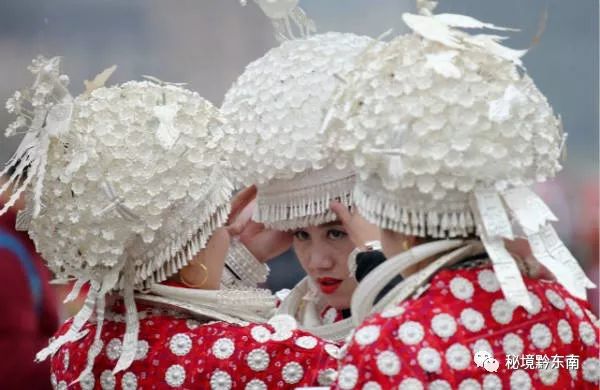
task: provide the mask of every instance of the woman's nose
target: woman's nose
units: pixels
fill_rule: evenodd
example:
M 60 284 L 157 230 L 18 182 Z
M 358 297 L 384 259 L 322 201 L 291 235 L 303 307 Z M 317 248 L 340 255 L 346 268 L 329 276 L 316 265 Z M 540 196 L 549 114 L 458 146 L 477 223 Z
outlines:
M 311 252 L 310 263 L 310 267 L 315 270 L 328 270 L 334 267 L 334 263 L 333 258 L 325 251 L 316 250 Z

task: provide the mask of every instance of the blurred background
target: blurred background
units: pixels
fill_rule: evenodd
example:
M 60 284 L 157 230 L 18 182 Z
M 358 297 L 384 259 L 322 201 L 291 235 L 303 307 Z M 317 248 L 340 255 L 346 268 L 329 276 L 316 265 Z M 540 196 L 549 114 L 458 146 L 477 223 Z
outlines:
M 63 70 L 71 79 L 71 92 L 76 93 L 83 91 L 83 81 L 114 64 L 119 66 L 108 84 L 140 78 L 146 74 L 174 82 L 187 82 L 189 87 L 219 106 L 227 89 L 250 61 L 257 59 L 276 44 L 269 21 L 252 1 L 244 8 L 235 0 L 1 0 L 0 5 L 0 100 L 8 98 L 14 91 L 30 84 L 31 76 L 25 68 L 36 55 L 63 56 Z M 568 138 L 568 158 L 563 171 L 555 181 L 540 186 L 539 190 L 562 221 L 557 227 L 561 236 L 595 282 L 598 283 L 598 156 L 599 137 L 598 62 L 598 0 L 565 1 L 561 0 L 442 0 L 437 11 L 467 14 L 498 25 L 519 28 L 520 32 L 512 33 L 507 45 L 516 48 L 529 48 L 546 11 L 548 16 L 545 31 L 539 43 L 531 48 L 523 61 L 529 73 L 563 119 Z M 402 12 L 414 10 L 414 0 L 301 0 L 300 4 L 317 23 L 319 31 L 335 30 L 377 36 L 391 28 L 398 34 L 405 31 L 401 18 Z M 302 277 L 302 272 L 289 253 L 272 262 L 272 273 L 268 285 L 275 290 L 291 286 Z M 0 161 L 6 161 L 19 143 L 18 137 L 7 140 L 2 137 L 0 144 Z M 0 113 L 0 130 L 5 128 L 13 119 L 2 109 Z M 594 308 L 598 312 L 598 289 L 590 294 Z

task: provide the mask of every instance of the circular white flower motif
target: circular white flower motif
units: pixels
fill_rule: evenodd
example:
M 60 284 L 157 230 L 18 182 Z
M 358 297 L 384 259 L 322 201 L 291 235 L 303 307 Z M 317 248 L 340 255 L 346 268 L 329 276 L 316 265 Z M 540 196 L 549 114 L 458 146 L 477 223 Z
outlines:
M 564 319 L 560 319 L 558 322 L 557 328 L 557 332 L 562 342 L 566 344 L 570 344 L 573 340 L 573 334 L 572 329 L 569 323 Z
M 454 277 L 450 283 L 450 290 L 453 296 L 461 300 L 467 300 L 472 297 L 474 292 L 474 288 L 472 284 L 468 279 L 461 277 Z
M 64 370 L 67 370 L 69 366 L 70 358 L 69 350 L 65 350 L 63 356 L 63 364 Z
M 389 376 L 393 376 L 398 374 L 401 366 L 400 361 L 398 357 L 394 352 L 390 351 L 385 351 L 378 354 L 376 360 L 377 367 L 382 374 Z
M 497 279 L 495 273 L 491 270 L 487 269 L 479 272 L 478 275 L 478 282 L 481 288 L 486 291 L 492 293 L 497 291 L 500 289 L 500 285 Z
M 233 355 L 235 348 L 234 342 L 230 339 L 226 338 L 221 338 L 216 340 L 212 347 L 212 352 L 217 358 L 222 360 L 227 359 Z
M 118 359 L 121 354 L 122 348 L 122 344 L 121 340 L 117 338 L 114 338 L 110 340 L 106 346 L 106 353 L 107 357 L 111 360 L 115 360 Z
M 283 367 L 282 372 L 282 376 L 284 381 L 289 384 L 295 384 L 299 382 L 304 375 L 304 371 L 302 367 L 299 363 L 295 362 L 289 362 Z
M 335 359 L 339 359 L 340 357 L 340 349 L 338 346 L 331 344 L 326 344 L 324 348 L 325 350 L 329 355 L 330 356 Z
M 527 372 L 521 369 L 520 369 L 513 372 L 510 377 L 510 386 L 511 390 L 527 390 L 531 389 L 531 379 Z
M 540 379 L 543 384 L 549 386 L 555 384 L 559 376 L 559 372 L 557 368 L 550 368 L 546 369 L 540 369 L 538 370 Z
M 57 386 L 56 389 L 59 390 L 67 390 L 67 386 L 68 388 L 66 381 L 60 381 Z
M 491 309 L 491 313 L 495 321 L 501 324 L 505 325 L 511 322 L 513 314 L 514 307 L 510 304 L 504 299 L 498 299 L 493 302 Z
M 413 321 L 409 321 L 402 324 L 399 329 L 398 334 L 401 341 L 405 344 L 409 345 L 413 345 L 419 343 L 423 338 L 425 333 L 423 327 L 420 323 Z
M 566 298 L 565 301 L 570 308 L 575 314 L 578 318 L 583 318 L 584 316 L 584 314 L 582 310 L 578 304 L 572 299 L 570 298 Z
M 484 318 L 482 314 L 475 310 L 470 308 L 466 308 L 461 312 L 460 317 L 460 321 L 463 326 L 468 330 L 472 332 L 477 332 L 484 328 L 485 322 Z
M 561 310 L 565 309 L 566 305 L 564 300 L 553 290 L 548 288 L 545 292 L 545 296 L 554 307 Z
M 259 326 L 254 326 L 251 330 L 251 335 L 253 339 L 257 342 L 262 343 L 269 341 L 271 337 L 271 333 L 268 328 L 264 327 L 265 326 L 257 325 Z
M 317 339 L 315 337 L 309 336 L 302 336 L 297 339 L 295 343 L 298 346 L 305 349 L 312 349 L 316 347 L 318 343 Z
M 546 325 L 542 324 L 535 324 L 530 331 L 530 336 L 534 345 L 540 349 L 544 349 L 550 346 L 552 339 L 552 335 L 550 329 Z
M 252 380 L 246 384 L 245 389 L 246 390 L 267 390 L 268 388 L 266 384 L 262 381 L 258 379 L 254 379 Z
M 592 346 L 595 344 L 596 340 L 596 334 L 594 329 L 590 323 L 583 321 L 579 323 L 579 333 L 580 337 L 584 344 L 589 345 L 587 346 Z
M 111 390 L 115 388 L 116 383 L 116 379 L 114 375 L 111 370 L 104 370 L 101 374 L 100 379 L 100 383 L 103 390 Z
M 182 356 L 187 355 L 190 351 L 192 347 L 192 342 L 191 338 L 187 335 L 183 333 L 179 333 L 171 337 L 169 347 L 172 353 L 178 356 Z
M 438 351 L 430 347 L 426 347 L 421 349 L 418 353 L 418 360 L 419 364 L 425 371 L 430 372 L 434 372 L 439 370 L 441 363 L 441 359 Z
M 489 374 L 484 377 L 483 382 L 483 390 L 493 390 L 502 389 L 502 382 L 498 376 L 494 374 Z
M 188 329 L 193 330 L 197 329 L 200 325 L 200 324 L 198 321 L 190 319 L 189 319 L 187 320 L 186 321 L 186 327 L 187 325 Z
M 481 386 L 477 380 L 473 379 L 466 379 L 461 382 L 458 389 L 461 390 L 481 390 Z
M 386 318 L 391 318 L 396 317 L 402 315 L 405 311 L 404 307 L 399 306 L 395 306 L 393 307 L 385 310 L 381 313 L 381 317 Z
M 366 383 L 365 383 L 362 389 L 363 390 L 382 390 L 382 388 L 377 382 L 371 381 Z
M 589 382 L 596 383 L 600 380 L 600 359 L 596 358 L 588 358 L 582 363 L 583 379 Z
M 333 384 L 337 378 L 337 372 L 335 369 L 329 368 L 328 369 L 322 370 L 319 372 L 317 380 L 318 380 L 318 385 L 327 387 L 333 385 Z
M 149 345 L 147 341 L 143 340 L 138 340 L 136 351 L 135 360 L 141 360 L 146 358 L 149 349 Z
M 484 351 L 493 354 L 493 350 L 492 347 L 488 341 L 484 339 L 478 339 L 472 346 L 472 353 L 476 353 L 480 351 Z
M 266 370 L 270 362 L 270 358 L 267 352 L 261 349 L 253 349 L 248 355 L 246 359 L 248 366 L 254 371 L 262 371 Z
M 507 333 L 502 340 L 503 349 L 506 355 L 521 355 L 524 348 L 524 344 L 521 338 L 517 334 L 513 333 Z
M 233 384 L 231 376 L 226 372 L 218 369 L 213 372 L 211 376 L 210 381 L 211 390 L 230 390 Z
M 280 314 L 282 315 L 277 315 L 271 318 L 267 323 L 275 329 L 275 333 L 271 335 L 271 339 L 275 341 L 283 341 L 288 339 L 293 336 L 293 331 L 298 328 L 297 322 L 292 316 L 285 314 Z
M 456 322 L 454 318 L 450 315 L 445 313 L 441 313 L 434 316 L 431 322 L 431 327 L 434 333 L 442 338 L 448 338 L 452 336 L 456 332 L 457 328 Z
M 400 384 L 398 388 L 398 390 L 422 390 L 424 389 L 423 385 L 418 379 L 414 378 L 405 378 Z
M 429 384 L 428 390 L 451 390 L 451 386 L 450 385 L 447 381 L 443 380 L 435 380 Z
M 185 369 L 180 365 L 175 364 L 170 366 L 167 370 L 165 374 L 165 380 L 169 386 L 174 387 L 178 387 L 182 385 L 185 381 L 186 375 Z
M 536 294 L 529 292 L 528 294 L 530 298 L 531 303 L 531 307 L 532 308 L 527 311 L 531 314 L 536 315 L 540 312 L 542 308 L 542 304 L 539 298 Z
M 465 369 L 470 365 L 471 361 L 471 354 L 468 348 L 461 344 L 455 343 L 446 350 L 446 361 L 448 365 L 452 368 L 456 370 L 461 370 Z
M 368 325 L 357 330 L 354 336 L 355 341 L 360 345 L 364 346 L 371 344 L 377 340 L 380 334 L 380 330 L 379 326 L 373 325 Z
M 95 383 L 95 379 L 93 373 L 88 373 L 81 379 L 80 384 L 82 390 L 92 390 L 94 387 Z
M 331 307 L 332 308 L 327 309 L 323 315 L 322 316 L 323 322 L 326 324 L 330 324 L 334 323 L 337 317 L 337 311 L 335 308 Z
M 137 388 L 137 378 L 135 374 L 131 372 L 126 372 L 123 376 L 121 380 L 121 385 L 123 390 L 136 390 Z
M 354 388 L 356 384 L 358 377 L 358 370 L 356 366 L 352 365 L 344 365 L 340 371 L 338 380 L 338 384 L 341 389 L 346 390 L 350 390 Z

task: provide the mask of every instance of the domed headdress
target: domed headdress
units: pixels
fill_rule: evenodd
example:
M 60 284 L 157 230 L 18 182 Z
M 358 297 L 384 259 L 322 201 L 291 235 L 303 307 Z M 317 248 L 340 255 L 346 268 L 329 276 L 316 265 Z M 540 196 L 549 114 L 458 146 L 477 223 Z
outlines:
M 381 49 L 366 51 L 360 61 L 364 65 L 350 75 L 323 128 L 329 139 L 329 146 L 340 152 L 340 164 L 354 167 L 360 176 L 355 191 L 355 201 L 359 210 L 367 219 L 383 228 L 409 235 L 438 238 L 466 237 L 477 233 L 487 250 L 507 300 L 514 304 L 529 307 L 530 300 L 515 261 L 504 245 L 504 239 L 526 238 L 536 259 L 554 273 L 559 281 L 575 296 L 585 298 L 585 288 L 594 287 L 570 252 L 560 240 L 550 222 L 558 220 L 541 199 L 528 186 L 551 177 L 561 168 L 559 161 L 565 142 L 561 121 L 554 114 L 546 99 L 525 72 L 520 57 L 527 51 L 510 49 L 500 44 L 503 37 L 495 35 L 470 35 L 460 29 L 480 29 L 509 30 L 462 15 L 431 13 L 433 2 L 422 2 L 421 14 L 404 14 L 403 19 L 414 33 L 395 38 Z M 340 121 L 347 128 L 345 134 L 329 128 L 340 127 Z
M 272 228 L 284 230 L 330 222 L 336 218 L 329 208 L 331 201 L 338 200 L 349 206 L 352 202 L 351 195 L 354 184 L 354 171 L 339 169 L 335 164 L 335 158 L 324 150 L 324 140 L 319 131 L 327 108 L 331 103 L 339 81 L 336 76 L 342 76 L 353 70 L 355 58 L 374 41 L 369 38 L 346 33 L 331 33 L 308 35 L 315 27 L 297 6 L 298 1 L 272 1 L 262 0 L 257 2 L 277 26 L 288 26 L 284 30 L 278 29 L 282 44 L 250 64 L 229 90 L 222 105 L 222 111 L 230 125 L 240 130 L 238 135 L 227 137 L 225 143 L 229 149 L 231 163 L 245 185 L 258 184 L 257 204 L 254 219 Z M 298 38 L 294 38 L 288 19 L 296 20 L 302 35 Z
M 199 95 L 174 84 L 163 83 L 155 79 L 107 87 L 101 85 L 111 72 L 100 74 L 81 96 L 73 97 L 66 88 L 67 77 L 59 74 L 59 58 L 40 58 L 35 59 L 30 69 L 36 77 L 32 88 L 18 92 L 6 105 L 19 116 L 7 131 L 7 135 L 25 132 L 23 140 L 2 174 L 13 168 L 14 173 L 0 191 L 12 191 L 12 196 L 2 212 L 13 204 L 22 192 L 26 192 L 27 206 L 18 216 L 18 228 L 27 229 L 38 250 L 58 279 L 76 279 L 75 287 L 67 299 L 73 299 L 85 283 L 91 284 L 84 306 L 74 318 L 71 328 L 36 356 L 43 360 L 65 343 L 79 339 L 82 327 L 94 313 L 98 324 L 94 343 L 89 352 L 88 366 L 80 378 L 89 373 L 95 357 L 101 350 L 100 334 L 104 317 L 105 295 L 112 291 L 123 295 L 126 309 L 126 330 L 121 354 L 114 372 L 126 369 L 134 360 L 139 326 L 134 299 L 134 289 L 142 290 L 164 280 L 186 265 L 203 247 L 214 230 L 225 223 L 229 210 L 229 201 L 233 187 L 224 172 L 218 147 L 223 135 L 220 111 Z M 26 167 L 29 175 L 22 180 Z

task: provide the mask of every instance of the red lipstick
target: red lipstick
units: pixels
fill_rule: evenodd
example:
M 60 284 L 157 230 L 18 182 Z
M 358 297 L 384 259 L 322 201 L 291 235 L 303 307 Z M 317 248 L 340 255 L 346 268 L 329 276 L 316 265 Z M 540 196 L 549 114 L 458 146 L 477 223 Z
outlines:
M 339 288 L 343 281 L 338 279 L 325 277 L 326 278 L 321 278 L 317 279 L 318 284 L 322 293 L 327 294 L 331 294 L 333 293 Z

